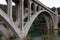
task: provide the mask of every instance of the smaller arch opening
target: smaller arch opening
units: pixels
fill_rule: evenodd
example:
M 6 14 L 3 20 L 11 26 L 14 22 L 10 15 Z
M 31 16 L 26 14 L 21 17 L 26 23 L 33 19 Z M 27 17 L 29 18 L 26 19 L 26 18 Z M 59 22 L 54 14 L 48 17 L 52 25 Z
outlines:
M 32 16 L 34 13 L 31 13 Z
M 24 0 L 24 16 L 27 12 L 28 14 L 28 3 L 29 5 L 28 0 Z
M 31 5 L 31 10 L 34 11 L 35 6 L 33 2 Z
M 37 6 L 37 10 L 35 11 L 39 11 L 39 6 Z
M 24 26 L 28 20 L 28 18 L 27 16 L 24 20 Z
M 43 9 L 42 7 L 41 10 Z
M 29 0 L 24 0 L 24 7 L 27 8 L 28 8 L 28 2 L 27 1 Z

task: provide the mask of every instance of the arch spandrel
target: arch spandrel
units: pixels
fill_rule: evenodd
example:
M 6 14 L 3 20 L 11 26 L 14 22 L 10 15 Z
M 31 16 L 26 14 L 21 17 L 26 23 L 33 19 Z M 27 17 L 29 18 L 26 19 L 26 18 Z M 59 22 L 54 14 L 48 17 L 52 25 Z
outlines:
M 50 14 L 51 13 L 45 10 L 40 10 L 42 11 L 37 12 L 35 16 L 34 14 L 31 18 L 31 21 L 26 23 L 25 28 L 24 26 L 25 30 L 24 29 L 25 33 L 24 32 L 25 36 L 26 36 L 32 24 L 38 15 L 42 13 L 45 15 L 46 16 L 50 16 L 51 20 L 52 18 L 53 25 L 54 27 L 54 23 L 53 16 Z M 45 14 L 42 12 L 46 12 L 46 14 Z M 49 15 L 46 15 L 47 14 Z

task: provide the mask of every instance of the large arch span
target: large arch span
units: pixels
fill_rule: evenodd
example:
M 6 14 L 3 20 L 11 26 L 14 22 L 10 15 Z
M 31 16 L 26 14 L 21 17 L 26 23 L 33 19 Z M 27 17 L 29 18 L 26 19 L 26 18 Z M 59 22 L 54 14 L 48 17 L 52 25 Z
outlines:
M 10 29 L 15 33 L 20 37 L 21 37 L 21 32 L 20 27 L 19 29 L 17 25 L 15 25 L 15 24 L 5 12 L 1 9 L 0 10 L 0 18 L 10 27 L 8 28 L 12 28 Z
M 45 10 L 40 10 L 42 11 L 36 12 L 36 14 L 34 14 L 31 18 L 31 20 L 26 23 L 24 27 L 24 33 L 23 38 L 27 35 L 30 28 L 32 24 L 37 17 L 38 16 L 41 14 L 45 17 L 48 28 L 50 26 L 49 21 L 53 20 L 52 21 L 53 26 L 51 27 L 54 27 L 54 22 L 53 17 L 51 13 Z M 19 29 L 17 25 L 15 25 L 15 24 L 5 12 L 1 9 L 0 10 L 0 17 L 5 23 L 9 25 L 9 26 L 12 30 L 13 31 L 20 37 L 22 36 L 22 30 L 21 32 L 20 27 Z M 49 19 L 49 20 L 48 21 L 48 19 Z
M 42 14 L 45 18 L 46 19 L 46 22 L 48 27 L 52 26 L 53 28 L 55 26 L 57 27 L 58 22 L 56 22 L 57 20 L 54 19 L 57 19 L 57 14 L 55 14 L 55 12 L 52 11 L 44 5 L 43 4 L 36 0 L 29 0 L 29 1 L 27 0 L 23 2 L 23 0 L 21 0 L 19 1 L 19 0 L 16 0 L 17 1 L 13 0 L 13 2 L 15 2 L 16 5 L 19 5 L 16 7 L 17 15 L 16 16 L 18 17 L 16 19 L 18 21 L 17 24 L 14 23 L 13 20 L 10 19 L 12 18 L 12 12 L 11 11 L 12 11 L 12 4 L 11 4 L 12 3 L 12 0 L 10 0 L 8 1 L 8 12 L 10 14 L 11 17 L 8 16 L 2 9 L 0 9 L 0 17 L 9 26 L 9 28 L 11 28 L 11 29 L 13 32 L 16 33 L 20 38 L 25 37 L 27 34 L 32 24 L 36 18 L 41 14 Z M 29 10 L 26 12 L 28 15 L 27 16 L 28 16 L 28 21 L 27 22 L 25 22 L 25 24 L 24 24 L 24 21 L 23 21 L 26 14 L 25 15 L 23 10 L 25 10 L 24 7 L 26 7 L 26 10 Z M 17 24 L 19 24 L 19 28 Z M 36 10 L 36 7 L 37 7 L 37 10 Z M 26 3 L 24 4 L 24 3 Z M 35 4 L 37 4 L 35 5 Z M 29 8 L 27 9 L 27 8 Z M 28 2 L 27 1 L 28 1 Z M 35 6 L 35 7 L 34 7 Z M 34 12 L 35 11 L 35 12 Z M 28 12 L 28 13 L 27 12 Z M 31 13 L 32 12 L 32 13 Z
M 45 10 L 42 10 L 36 13 L 35 15 L 32 16 L 31 18 L 31 20 L 26 23 L 25 27 L 24 27 L 25 29 L 24 29 L 24 34 L 26 36 L 28 34 L 28 32 L 33 22 L 33 23 L 37 16 L 39 16 L 41 13 L 45 18 L 47 23 L 47 26 L 49 26 L 52 25 L 52 27 L 54 27 L 54 20 L 53 20 L 53 17 L 51 13 Z M 47 19 L 49 19 L 47 20 Z M 49 21 L 51 21 L 49 22 Z M 50 22 L 52 22 L 50 23 Z M 52 23 L 52 24 L 51 24 Z

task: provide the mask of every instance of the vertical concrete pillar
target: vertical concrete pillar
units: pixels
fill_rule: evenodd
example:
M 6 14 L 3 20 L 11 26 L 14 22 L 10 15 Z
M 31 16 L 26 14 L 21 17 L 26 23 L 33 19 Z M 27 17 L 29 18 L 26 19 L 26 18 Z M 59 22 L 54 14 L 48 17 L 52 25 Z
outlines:
M 22 30 L 23 24 L 23 16 L 24 12 L 23 7 L 23 1 L 25 0 L 19 0 L 19 4 L 16 4 L 16 8 L 17 12 L 16 10 L 17 17 L 16 18 L 19 23 L 20 26 L 18 27 L 21 27 Z
M 48 28 L 52 30 L 53 28 L 53 22 L 51 18 L 49 17 L 48 16 L 49 24 L 50 28 Z
M 49 29 L 53 29 L 53 22 L 51 18 L 49 16 L 43 15 L 45 19 L 46 23 L 46 25 L 48 28 Z
M 16 25 L 18 25 L 19 27 L 20 23 L 20 7 L 17 3 L 16 6 Z
M 29 10 L 28 11 L 28 21 L 32 20 L 31 19 L 31 2 L 29 0 L 28 7 Z
M 19 17 L 20 20 L 19 25 L 20 23 L 20 28 L 22 31 L 22 38 L 24 34 L 24 27 L 23 23 L 24 25 L 23 21 L 24 23 L 23 19 L 24 9 L 24 0 L 19 0 L 19 7 L 18 12 L 19 10 L 19 15 L 20 19 Z
M 24 12 L 24 0 L 19 0 L 19 2 L 20 3 L 16 4 L 16 25 L 18 25 L 18 26 L 21 30 L 22 31 L 21 34 L 22 32 L 21 37 L 22 38 L 24 34 L 24 24 L 23 26 L 24 22 L 23 20 Z
M 54 17 L 54 29 L 58 29 L 58 13 L 57 9 L 56 9 Z
M 45 19 L 47 28 L 49 29 L 50 26 L 49 25 L 48 17 L 44 15 L 43 15 Z
M 12 0 L 8 0 L 7 5 L 8 6 L 7 11 L 7 13 L 10 17 L 12 21 L 13 20 L 12 17 Z

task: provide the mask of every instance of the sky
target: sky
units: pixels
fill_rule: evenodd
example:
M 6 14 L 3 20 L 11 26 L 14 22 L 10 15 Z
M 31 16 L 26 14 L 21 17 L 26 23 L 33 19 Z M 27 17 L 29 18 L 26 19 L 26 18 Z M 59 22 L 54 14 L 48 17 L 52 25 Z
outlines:
M 52 7 L 60 7 L 60 0 L 38 0 L 41 2 L 45 5 L 51 8 Z M 5 0 L 0 0 L 0 4 L 6 4 Z
M 45 5 L 49 7 L 60 7 L 60 0 L 38 0 L 41 2 Z

